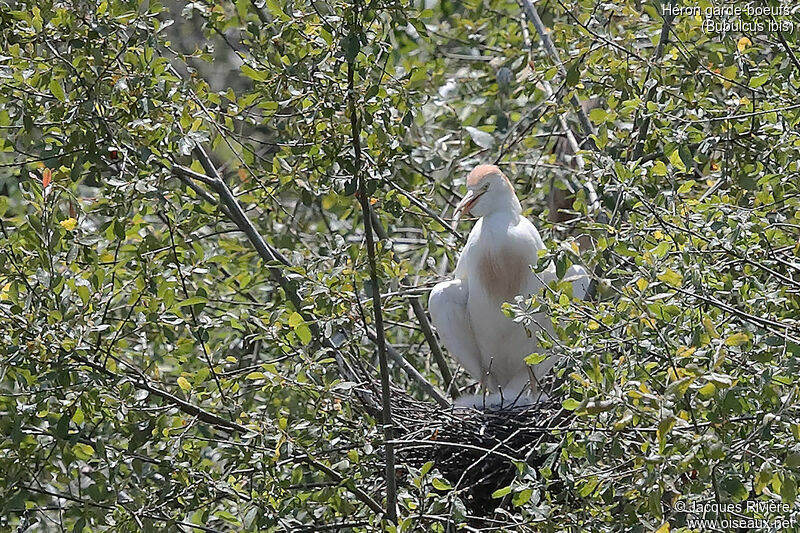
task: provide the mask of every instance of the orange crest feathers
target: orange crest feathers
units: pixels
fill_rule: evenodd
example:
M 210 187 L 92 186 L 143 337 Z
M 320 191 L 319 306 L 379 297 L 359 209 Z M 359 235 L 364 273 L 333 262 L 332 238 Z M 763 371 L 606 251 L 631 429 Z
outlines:
M 508 179 L 502 171 L 495 165 L 485 164 L 481 164 L 474 168 L 469 174 L 467 178 L 467 187 L 472 187 L 480 183 L 486 177 L 494 175 L 498 175 L 502 177 L 511 188 L 511 185 Z

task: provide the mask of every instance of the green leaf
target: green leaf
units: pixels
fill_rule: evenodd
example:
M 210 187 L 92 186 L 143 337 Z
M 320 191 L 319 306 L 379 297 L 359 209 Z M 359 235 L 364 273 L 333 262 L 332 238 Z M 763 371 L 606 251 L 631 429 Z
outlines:
M 662 259 L 668 253 L 671 247 L 671 243 L 665 240 L 659 243 L 651 252 L 656 256 Z
M 728 477 L 721 482 L 722 488 L 730 495 L 732 500 L 736 502 L 743 501 L 748 498 L 749 492 L 738 478 L 732 477 Z
M 449 490 L 453 489 L 449 482 L 441 478 L 435 478 L 432 480 L 432 484 L 435 489 L 443 491 Z
M 657 428 L 657 438 L 663 442 L 669 432 L 674 426 L 676 422 L 676 418 L 674 416 L 670 416 L 660 421 Z
M 764 73 L 764 74 L 751 78 L 749 82 L 749 86 L 753 88 L 761 87 L 763 85 L 767 82 L 770 76 L 770 73 Z
M 793 505 L 797 495 L 797 484 L 795 479 L 790 473 L 785 473 L 782 482 L 780 492 L 781 498 L 783 502 L 789 505 Z
M 434 461 L 427 461 L 422 467 L 420 471 L 420 476 L 425 476 L 431 470 L 434 465 Z
M 266 6 L 270 13 L 280 19 L 285 21 L 291 19 L 283 10 L 277 0 L 266 0 Z
M 690 191 L 692 188 L 696 183 L 696 181 L 692 179 L 685 182 L 677 189 L 678 194 L 682 194 Z
M 668 283 L 668 284 L 676 287 L 680 287 L 682 283 L 682 276 L 671 269 L 667 268 L 664 272 L 658 275 L 657 278 L 661 281 Z
M 293 312 L 290 316 L 288 321 L 288 325 L 293 329 L 304 322 L 304 320 L 302 316 L 297 312 Z
M 536 365 L 544 361 L 548 356 L 548 354 L 540 353 L 532 353 L 525 358 L 525 363 L 531 365 Z
M 94 455 L 95 451 L 93 447 L 87 444 L 81 443 L 76 443 L 72 448 L 74 455 L 79 459 L 84 461 L 90 459 Z
M 567 70 L 566 76 L 566 82 L 567 86 L 571 89 L 575 87 L 578 83 L 580 78 L 579 67 L 581 62 L 577 61 Z
M 64 102 L 66 98 L 64 90 L 60 82 L 55 79 L 51 79 L 49 84 L 49 88 L 54 97 L 56 97 L 59 101 Z
M 570 411 L 574 411 L 580 404 L 578 401 L 572 398 L 566 398 L 562 403 L 562 407 L 566 410 Z
M 744 332 L 738 332 L 728 336 L 725 340 L 725 345 L 730 346 L 739 346 L 748 342 L 750 338 L 748 334 Z
M 511 492 L 512 488 L 510 485 L 496 490 L 492 493 L 491 497 L 494 499 L 498 499 L 503 497 Z
M 342 48 L 344 55 L 346 61 L 350 63 L 354 62 L 360 50 L 360 41 L 357 33 L 351 31 L 342 41 Z
M 684 165 L 687 172 L 691 170 L 694 166 L 691 151 L 687 145 L 682 145 L 679 149 L 679 156 Z
M 202 303 L 207 303 L 207 298 L 197 296 L 181 301 L 178 305 L 180 308 Z
M 310 343 L 312 339 L 312 335 L 309 327 L 305 324 L 301 324 L 296 328 L 294 330 L 296 334 L 302 343 L 306 344 Z
M 579 493 L 582 497 L 586 497 L 590 495 L 594 491 L 597 486 L 599 481 L 596 477 L 593 476 L 586 480 L 584 485 L 579 489 Z
M 589 114 L 590 119 L 596 124 L 599 124 L 605 121 L 608 115 L 604 109 L 600 108 L 594 108 Z
M 533 494 L 533 489 L 523 489 L 518 493 L 514 496 L 512 501 L 513 505 L 519 507 L 525 505 L 529 501 L 530 501 Z
M 268 71 L 257 71 L 248 65 L 244 64 L 239 68 L 245 76 L 256 81 L 265 81 L 268 76 Z

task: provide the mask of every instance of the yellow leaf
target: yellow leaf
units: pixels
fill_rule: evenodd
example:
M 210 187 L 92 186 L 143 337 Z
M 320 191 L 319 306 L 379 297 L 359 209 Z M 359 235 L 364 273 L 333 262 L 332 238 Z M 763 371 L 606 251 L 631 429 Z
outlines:
M 668 371 L 668 375 L 669 381 L 673 382 L 679 379 L 685 377 L 686 373 L 685 369 L 679 367 L 677 368 L 670 368 Z
M 680 287 L 682 280 L 682 276 L 671 269 L 667 268 L 665 272 L 657 276 L 658 279 L 667 283 L 673 286 Z
M 658 530 L 657 529 L 655 533 L 669 533 L 670 531 L 670 526 L 668 522 L 666 522 L 660 526 Z
M 640 291 L 644 291 L 647 287 L 648 286 L 648 282 L 642 278 L 638 278 L 636 282 L 636 286 L 638 287 Z
M 702 319 L 702 323 L 706 331 L 710 337 L 715 339 L 720 337 L 716 330 L 710 318 L 707 316 Z
M 298 327 L 299 325 L 304 323 L 304 321 L 303 316 L 296 312 L 293 312 L 290 316 L 288 322 L 289 326 L 293 328 L 293 329 Z
M 192 387 L 189 381 L 185 378 L 181 376 L 177 379 L 177 383 L 181 389 L 188 392 Z
M 698 389 L 699 394 L 705 398 L 711 397 L 716 391 L 716 386 L 710 382 L 705 384 L 705 385 Z
M 70 231 L 74 231 L 77 226 L 77 220 L 74 218 L 69 218 L 64 220 L 63 220 L 59 223 L 65 230 Z
M 697 348 L 695 346 L 689 347 L 684 346 L 677 351 L 677 356 L 682 358 L 685 357 L 689 357 L 695 352 Z
M 742 332 L 738 332 L 731 335 L 725 339 L 725 344 L 728 346 L 738 346 L 743 344 L 749 341 L 749 337 L 747 333 Z
M 752 43 L 750 39 L 746 37 L 741 37 L 743 38 L 740 38 L 737 44 L 737 48 L 739 52 L 744 52 L 744 50 L 748 47 L 752 45 Z

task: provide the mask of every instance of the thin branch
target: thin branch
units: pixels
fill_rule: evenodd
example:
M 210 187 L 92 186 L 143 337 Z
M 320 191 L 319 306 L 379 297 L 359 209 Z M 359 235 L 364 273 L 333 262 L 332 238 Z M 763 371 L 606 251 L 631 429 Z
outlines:
M 794 53 L 789 44 L 786 40 L 781 30 L 777 28 L 777 33 L 782 44 L 784 48 L 791 60 L 797 68 L 800 74 L 800 62 Z M 770 14 L 771 19 L 776 28 L 778 27 L 777 21 L 775 19 L 774 15 Z
M 424 336 L 430 348 L 433 357 L 440 371 L 446 389 L 450 388 L 453 378 L 446 360 L 434 334 L 427 316 L 418 296 L 414 295 L 408 297 L 409 302 L 422 330 Z M 374 211 L 370 207 L 373 227 L 380 239 L 388 242 L 392 242 L 386 231 Z M 405 285 L 410 285 L 410 281 L 406 275 L 400 282 Z M 437 402 L 441 403 L 437 397 Z
M 654 53 L 653 59 L 649 67 L 645 77 L 645 85 L 649 80 L 653 66 L 658 62 L 662 55 L 675 17 L 675 9 L 670 9 L 669 14 L 663 15 L 664 20 L 658 44 Z M 632 154 L 632 159 L 637 160 L 642 156 L 647 135 L 650 123 L 650 116 L 645 116 L 641 123 L 636 137 L 637 143 Z M 654 83 L 645 96 L 642 106 L 646 109 L 647 103 L 655 97 L 657 84 L 658 83 Z M 674 8 L 675 0 L 672 0 L 671 4 Z
M 394 445 L 392 443 L 393 436 L 390 389 L 390 380 L 387 356 L 387 347 L 383 322 L 379 280 L 377 270 L 370 204 L 366 186 L 366 177 L 361 171 L 362 161 L 359 117 L 356 105 L 355 84 L 354 80 L 355 70 L 354 57 L 347 62 L 348 103 L 351 131 L 351 141 L 354 154 L 353 178 L 358 182 L 358 198 L 361 208 L 364 226 L 371 283 L 374 319 L 377 332 L 375 340 L 378 350 L 382 399 L 382 421 L 384 437 L 386 492 L 386 519 L 393 524 L 397 524 L 397 485 L 395 467 Z M 351 33 L 357 31 L 359 5 L 357 0 L 354 4 L 353 24 L 356 28 L 351 28 Z
M 137 371 L 137 376 L 126 375 L 122 376 L 110 370 L 103 366 L 75 353 L 69 353 L 68 356 L 77 361 L 108 377 L 118 380 L 127 378 L 134 387 L 148 392 L 176 406 L 179 410 L 200 420 L 219 428 L 244 434 L 250 431 L 247 427 L 232 421 L 222 418 L 153 385 L 141 371 Z
M 304 462 L 317 469 L 341 484 L 347 481 L 341 474 L 324 464 L 307 455 L 293 457 L 292 460 Z M 356 496 L 360 500 L 368 506 L 371 510 L 377 514 L 382 514 L 383 510 L 378 502 L 356 486 L 355 483 L 346 485 Z
M 428 394 L 441 406 L 445 408 L 451 408 L 450 402 L 412 365 L 392 346 L 387 343 L 387 353 L 404 371 L 411 378 Z M 377 343 L 377 335 L 375 331 L 369 328 L 366 328 L 367 335 L 372 341 Z
M 555 65 L 560 75 L 566 80 L 567 72 L 545 26 L 531 0 L 520 0 L 524 9 L 528 19 L 534 26 L 540 38 L 546 53 L 548 54 Z M 584 110 L 577 96 L 573 94 L 570 100 L 578 117 L 580 123 L 587 140 L 589 135 L 595 133 L 594 128 Z M 590 147 L 594 148 L 594 144 L 589 138 L 588 143 Z

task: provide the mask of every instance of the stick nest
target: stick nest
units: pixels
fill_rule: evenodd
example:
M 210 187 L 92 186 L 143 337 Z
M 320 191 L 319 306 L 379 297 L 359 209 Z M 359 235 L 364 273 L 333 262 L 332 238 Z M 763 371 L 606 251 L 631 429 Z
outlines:
M 507 499 L 491 497 L 495 491 L 510 484 L 519 470 L 527 464 L 534 468 L 540 467 L 559 450 L 559 429 L 567 426 L 571 414 L 563 409 L 559 402 L 552 401 L 521 407 L 510 407 L 482 410 L 457 408 L 445 409 L 433 404 L 418 401 L 400 395 L 393 398 L 393 415 L 398 456 L 407 464 L 419 468 L 430 461 L 456 490 L 463 489 L 462 499 L 474 515 L 484 516 L 507 504 Z

